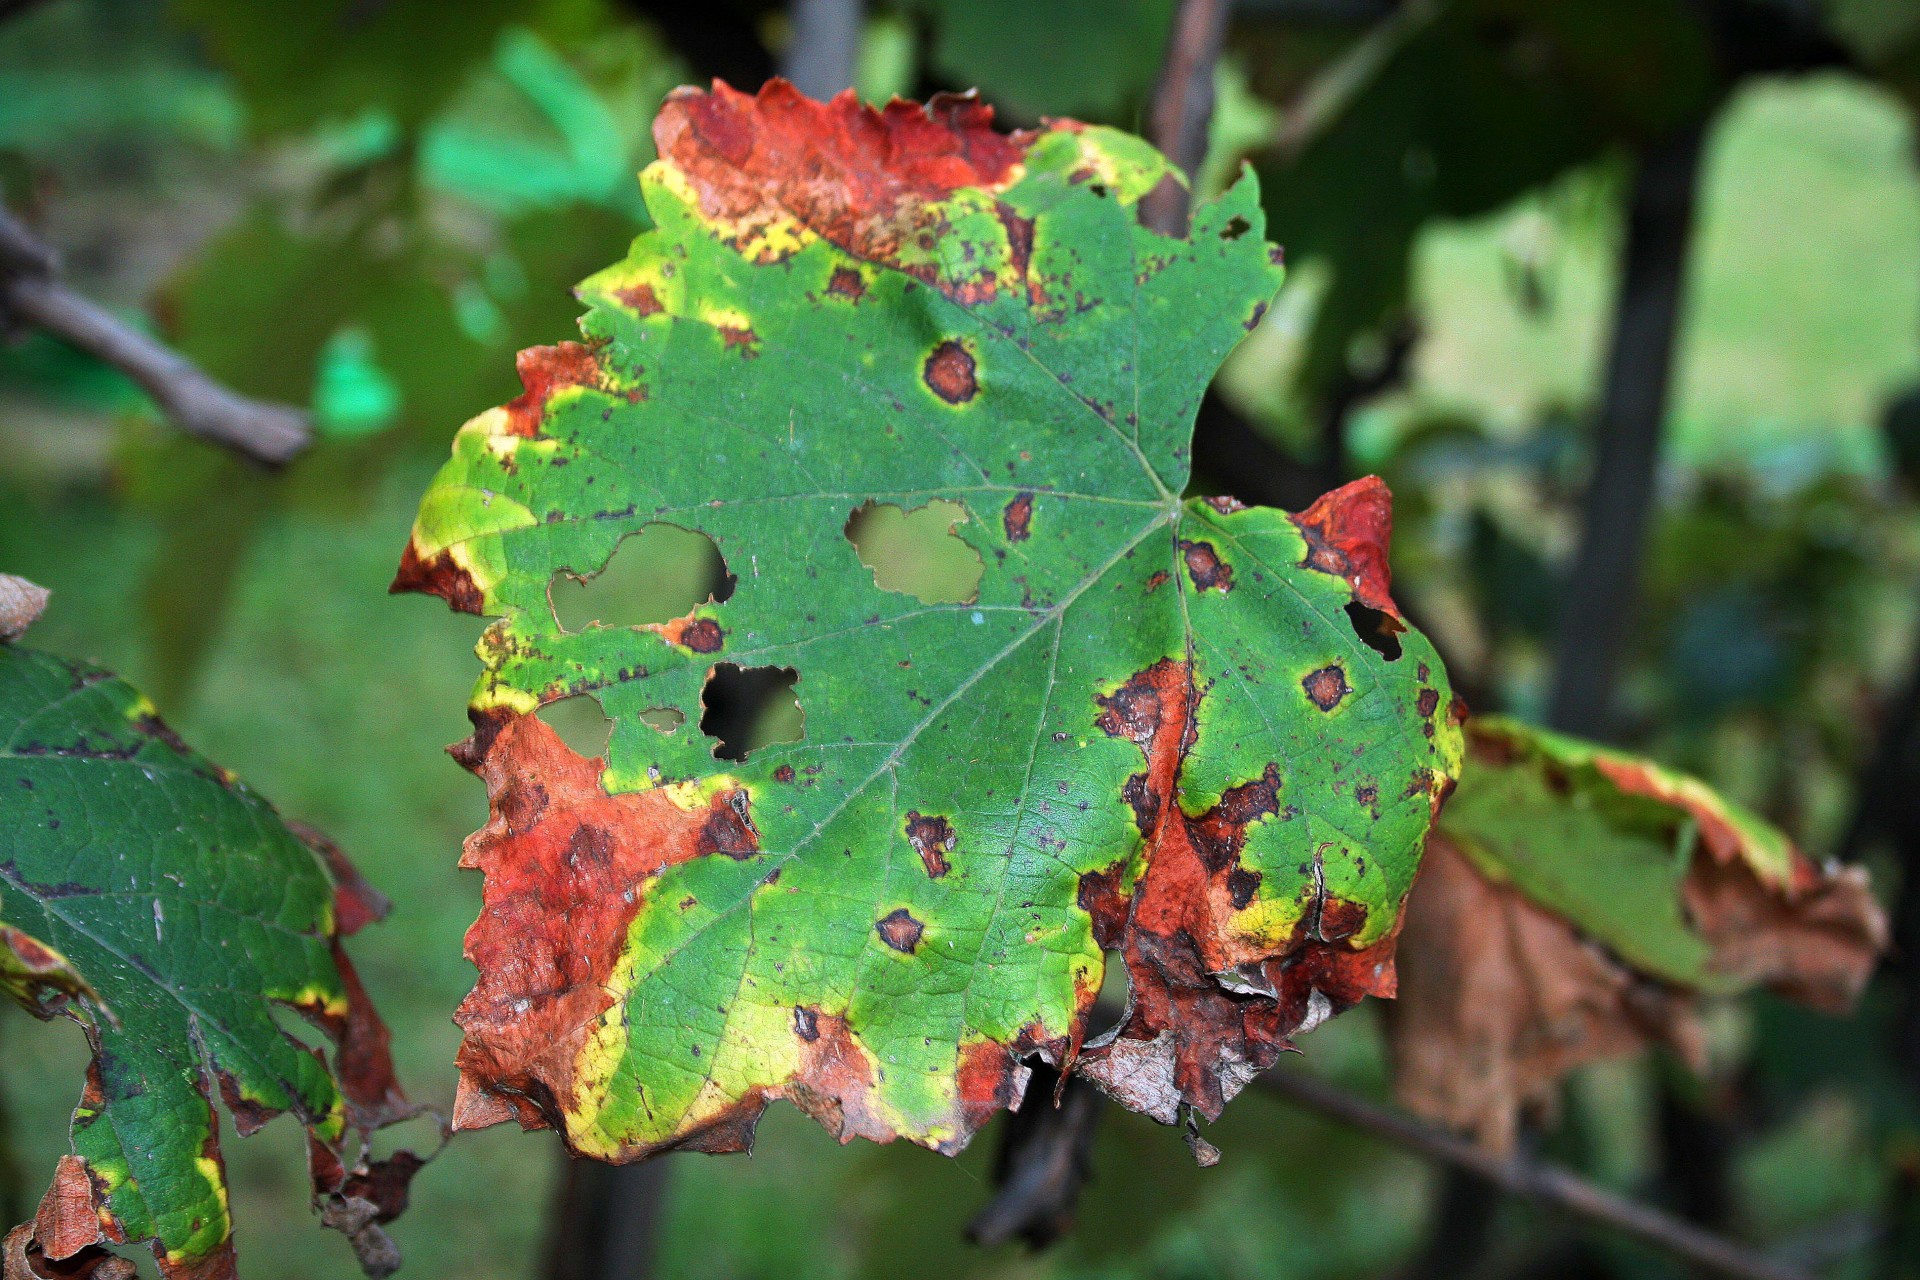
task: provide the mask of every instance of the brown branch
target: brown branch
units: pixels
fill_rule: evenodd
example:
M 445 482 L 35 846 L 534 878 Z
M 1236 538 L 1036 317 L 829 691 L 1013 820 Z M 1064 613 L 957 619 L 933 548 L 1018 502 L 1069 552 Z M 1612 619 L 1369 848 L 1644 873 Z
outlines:
M 120 370 L 144 389 L 160 409 L 181 430 L 226 447 L 268 468 L 282 466 L 303 451 L 312 440 L 308 416 L 291 407 L 249 399 L 221 384 L 181 354 L 120 321 L 107 310 L 59 282 L 57 255 L 7 212 L 0 209 L 0 330 L 10 323 L 28 323 Z
M 1370 1102 L 1301 1070 L 1272 1070 L 1257 1079 L 1256 1087 L 1300 1106 L 1365 1131 L 1415 1153 L 1466 1172 L 1505 1193 L 1554 1207 L 1583 1221 L 1606 1227 L 1728 1280 L 1810 1280 L 1804 1273 L 1775 1263 L 1757 1253 L 1664 1212 L 1600 1188 L 1567 1169 L 1521 1155 L 1503 1158 L 1487 1153 L 1469 1141 L 1437 1129 L 1398 1111 Z
M 1151 142 L 1192 181 L 1205 158 L 1214 103 L 1214 74 L 1232 6 L 1230 0 L 1181 0 L 1172 25 L 1165 62 L 1150 106 L 1148 123 Z M 1185 234 L 1191 197 L 1190 188 L 1169 176 L 1141 201 L 1141 220 L 1147 226 L 1169 235 Z

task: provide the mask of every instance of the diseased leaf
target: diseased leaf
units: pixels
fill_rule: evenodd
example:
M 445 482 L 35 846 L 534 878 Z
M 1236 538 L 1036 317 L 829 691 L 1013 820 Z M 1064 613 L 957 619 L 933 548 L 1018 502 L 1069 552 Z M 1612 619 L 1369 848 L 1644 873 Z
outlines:
M 108 1259 L 103 1244 L 151 1241 L 163 1275 L 199 1279 L 233 1275 L 231 1226 L 212 1098 L 216 1084 L 241 1134 L 251 1133 L 280 1111 L 292 1111 L 308 1129 L 315 1200 L 327 1221 L 348 1231 L 368 1271 L 382 1275 L 398 1262 L 379 1225 L 399 1212 L 416 1158 L 406 1153 L 369 1165 L 363 1140 L 373 1129 L 412 1113 L 393 1076 L 386 1034 L 345 956 L 340 939 L 384 912 L 384 905 L 329 845 L 293 832 L 246 786 L 184 745 L 130 686 L 100 669 L 9 645 L 0 647 L 0 829 L 6 832 L 0 871 L 0 989 L 43 1019 L 63 1010 L 82 1024 L 95 1053 L 72 1128 L 73 1154 L 64 1158 L 34 1222 L 7 1237 L 8 1280 L 39 1274 L 80 1274 Z M 335 1047 L 332 1064 L 276 1024 L 274 1003 L 297 1010 L 322 1029 Z
M 483 910 L 466 943 L 481 977 L 456 1017 L 465 1031 L 455 1125 L 553 1125 L 576 1152 L 624 1160 L 665 1148 L 740 1149 L 768 1101 L 787 1097 L 843 1138 L 905 1138 L 950 1153 L 1024 1090 L 1029 1056 L 1077 1070 L 1132 1107 L 1171 1124 L 1188 1106 L 1209 1117 L 1302 1031 L 1369 994 L 1391 994 L 1399 908 L 1461 749 L 1452 697 L 1432 648 L 1400 619 L 1387 590 L 1388 495 L 1377 479 L 1354 483 L 1296 517 L 1223 499 L 1183 500 L 1192 418 L 1212 371 L 1265 308 L 1281 277 L 1250 177 L 1198 212 L 1188 241 L 1141 229 L 1133 205 L 1166 168 L 1138 139 L 1069 122 L 1005 137 L 970 98 L 866 109 L 849 94 L 820 105 L 776 80 L 758 95 L 678 90 L 655 123 L 660 160 L 641 176 L 655 230 L 580 289 L 587 341 L 523 353 L 524 396 L 467 423 L 423 504 L 395 583 L 492 615 L 461 761 L 486 780 L 492 816 L 462 860 L 486 873 Z M 597 573 L 626 538 L 661 523 L 710 537 L 731 575 L 709 601 L 664 624 L 567 629 L 556 620 L 548 588 Z M 705 685 L 722 666 L 794 673 L 804 737 L 724 762 L 701 732 Z M 925 602 L 854 544 L 856 514 L 890 508 L 980 562 L 971 596 L 932 586 Z M 614 722 L 604 758 L 581 758 L 533 713 L 587 695 Z M 1111 950 L 1125 959 L 1133 996 L 1118 1031 L 1089 1044 L 1085 1025 Z
M 1431 841 L 1401 939 L 1401 992 L 1390 1016 L 1398 1092 L 1408 1107 L 1503 1150 L 1511 1145 L 1522 1108 L 1550 1108 L 1559 1078 L 1579 1065 L 1664 1042 L 1698 1065 L 1703 1052 L 1695 998 L 1764 987 L 1830 1012 L 1844 1011 L 1859 993 L 1887 939 L 1887 924 L 1860 868 L 1817 867 L 1777 829 L 1698 782 L 1645 759 L 1500 718 L 1470 722 L 1468 762 Z

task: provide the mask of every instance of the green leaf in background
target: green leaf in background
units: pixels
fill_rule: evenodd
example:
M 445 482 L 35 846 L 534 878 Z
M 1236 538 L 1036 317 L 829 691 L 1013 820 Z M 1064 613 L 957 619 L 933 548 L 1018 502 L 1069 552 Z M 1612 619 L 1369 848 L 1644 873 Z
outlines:
M 327 1222 L 348 1232 L 368 1272 L 385 1275 L 399 1260 L 379 1226 L 400 1211 L 416 1158 L 406 1153 L 369 1165 L 364 1142 L 374 1129 L 412 1114 L 393 1075 L 383 1027 L 344 957 L 340 939 L 384 912 L 384 905 L 325 841 L 296 834 L 246 785 L 184 746 L 136 690 L 98 668 L 6 644 L 0 647 L 0 826 L 7 834 L 0 866 L 1 989 L 43 1018 L 65 1009 L 81 1023 L 95 1052 L 65 1157 L 23 1247 L 54 1261 L 92 1258 L 105 1243 L 151 1242 L 164 1276 L 210 1278 L 233 1274 L 232 1226 L 212 1100 L 216 1087 L 243 1135 L 289 1110 L 309 1129 L 315 1202 Z M 325 1033 L 335 1049 L 331 1063 L 276 1021 L 275 1006 L 298 1011 Z
M 1143 104 L 1161 65 L 1174 11 L 1172 0 L 1062 0 L 1039 10 L 1018 0 L 906 0 L 901 7 L 925 16 L 935 29 L 931 60 L 937 70 L 959 86 L 974 87 L 1005 110 L 1027 119 L 1070 114 L 1114 121 Z
M 493 816 L 463 860 L 487 873 L 483 914 L 467 940 L 481 979 L 457 1018 L 466 1032 L 456 1125 L 553 1125 L 577 1152 L 625 1159 L 669 1146 L 739 1149 L 769 1100 L 787 1097 L 842 1137 L 901 1137 L 951 1152 L 1025 1088 L 1027 1054 L 1071 1064 L 1132 1107 L 1170 1124 L 1190 1107 L 1210 1117 L 1301 1030 L 1391 984 L 1393 935 L 1435 803 L 1458 768 L 1459 735 L 1440 662 L 1387 596 L 1385 487 L 1363 480 L 1294 517 L 1224 499 L 1183 499 L 1192 418 L 1212 371 L 1264 309 L 1280 280 L 1250 178 L 1198 210 L 1190 240 L 1139 227 L 1133 205 L 1166 171 L 1138 139 L 1068 121 L 1009 139 L 976 103 L 816 104 L 777 81 L 759 94 L 677 92 L 655 126 L 662 157 L 642 178 L 655 229 L 581 288 L 588 341 L 522 353 L 523 396 L 468 423 L 421 508 L 396 584 L 492 615 L 463 760 L 487 781 Z M 554 594 L 627 555 L 622 542 L 662 524 L 710 538 L 727 574 L 682 616 L 625 626 L 561 624 Z M 706 716 L 741 669 L 784 678 L 801 704 L 800 738 L 718 761 Z M 595 700 L 614 724 L 603 759 L 574 753 L 535 712 L 569 698 Z M 1125 958 L 1134 999 L 1115 1035 L 1084 1043 L 1109 950 Z M 866 519 L 940 545 L 919 573 L 866 545 Z
M 341 438 L 373 434 L 392 424 L 401 407 L 401 393 L 394 380 L 377 361 L 372 338 L 363 328 L 352 326 L 339 330 L 321 349 L 315 381 L 312 407 L 315 424 L 324 435 Z
M 1861 869 L 1814 865 L 1781 831 L 1692 778 L 1640 757 L 1495 716 L 1470 722 L 1468 759 L 1432 839 L 1402 937 L 1402 986 L 1391 1016 L 1398 1092 L 1407 1105 L 1441 1123 L 1469 1129 L 1496 1150 L 1512 1144 L 1522 1107 L 1551 1107 L 1560 1077 L 1582 1064 L 1667 1042 L 1700 1067 L 1705 1050 L 1695 999 L 1764 987 L 1828 1012 L 1845 1011 L 1859 994 L 1887 942 L 1888 925 Z

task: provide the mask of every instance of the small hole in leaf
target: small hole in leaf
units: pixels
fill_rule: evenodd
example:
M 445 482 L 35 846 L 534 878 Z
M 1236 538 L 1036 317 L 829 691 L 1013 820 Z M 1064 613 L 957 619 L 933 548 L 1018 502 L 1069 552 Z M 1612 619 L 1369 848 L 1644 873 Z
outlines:
M 743 668 L 731 663 L 719 663 L 709 677 L 702 694 L 703 712 L 699 727 L 717 742 L 712 753 L 719 759 L 740 761 L 754 750 L 777 743 L 801 741 L 804 736 L 804 716 L 793 691 L 799 676 L 794 668 L 772 666 Z
M 965 603 L 974 600 L 985 568 L 977 551 L 957 535 L 956 527 L 970 518 L 965 507 L 957 502 L 937 498 L 909 512 L 894 504 L 865 503 L 853 512 L 844 529 L 861 562 L 872 570 L 878 588 L 911 595 L 928 604 Z
M 641 712 L 641 719 L 650 726 L 661 732 L 670 734 L 678 729 L 685 721 L 685 715 L 676 709 L 670 708 L 650 708 Z
M 578 632 L 595 623 L 612 628 L 661 623 L 684 615 L 701 602 L 727 600 L 735 583 L 711 537 L 669 524 L 654 523 L 624 537 L 601 568 L 584 576 L 562 569 L 549 583 L 549 597 L 557 623 L 567 632 Z
M 1242 236 L 1251 229 L 1251 224 L 1244 217 L 1236 215 L 1226 224 L 1220 233 L 1221 239 L 1236 240 Z
M 538 715 L 561 739 L 570 749 L 583 757 L 591 758 L 605 755 L 613 723 L 605 714 L 597 699 L 589 695 L 572 695 L 546 704 L 539 708 Z
M 1405 628 L 1389 615 L 1355 601 L 1347 604 L 1345 610 L 1359 638 L 1388 661 L 1398 660 L 1404 651 L 1396 633 Z

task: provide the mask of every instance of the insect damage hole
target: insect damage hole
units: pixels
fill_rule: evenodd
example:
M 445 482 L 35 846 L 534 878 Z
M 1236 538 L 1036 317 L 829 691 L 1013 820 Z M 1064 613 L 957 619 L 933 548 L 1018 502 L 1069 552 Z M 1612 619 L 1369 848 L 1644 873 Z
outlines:
M 561 698 L 540 707 L 537 713 L 539 718 L 558 735 L 566 746 L 582 757 L 591 758 L 604 756 L 610 739 L 613 722 L 605 713 L 597 699 L 590 695 L 580 694 Z
M 1388 614 L 1355 601 L 1345 605 L 1345 611 L 1359 638 L 1389 662 L 1402 657 L 1403 648 L 1396 634 L 1405 628 Z
M 870 501 L 853 510 L 843 530 L 861 562 L 873 572 L 875 584 L 881 589 L 911 595 L 927 604 L 969 603 L 976 599 L 985 566 L 978 552 L 958 535 L 957 527 L 971 518 L 962 503 L 936 498 L 910 512 L 895 504 Z
M 799 678 L 795 668 L 770 666 L 743 668 L 730 662 L 716 664 L 703 690 L 700 729 L 717 742 L 712 752 L 717 759 L 743 761 L 753 751 L 777 743 L 802 741 L 804 734 L 804 714 L 793 691 Z
M 623 538 L 600 569 L 584 575 L 562 568 L 549 583 L 548 595 L 556 622 L 567 633 L 576 633 L 596 624 L 608 627 L 627 627 L 661 623 L 683 616 L 700 603 L 724 601 L 731 596 L 736 580 L 728 571 L 716 544 L 705 534 L 664 523 L 652 523 Z

